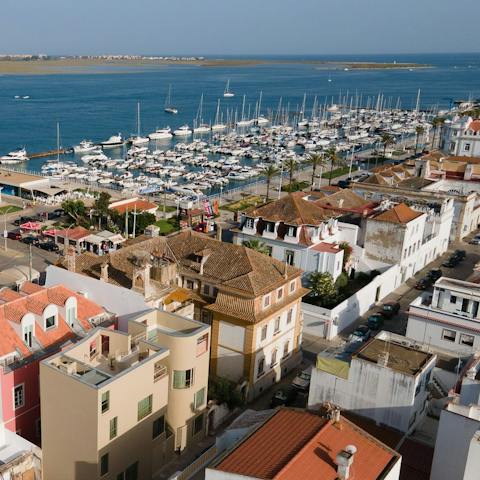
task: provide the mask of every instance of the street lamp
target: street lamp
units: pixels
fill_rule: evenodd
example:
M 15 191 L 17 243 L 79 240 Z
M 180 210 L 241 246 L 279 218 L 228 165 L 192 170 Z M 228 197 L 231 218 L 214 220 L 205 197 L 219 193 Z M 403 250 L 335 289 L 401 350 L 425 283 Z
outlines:
M 76 226 L 76 223 L 72 223 L 67 229 L 65 233 L 64 240 L 64 254 L 65 256 L 68 252 L 69 242 L 70 244 L 68 237 L 68 233 L 72 226 Z

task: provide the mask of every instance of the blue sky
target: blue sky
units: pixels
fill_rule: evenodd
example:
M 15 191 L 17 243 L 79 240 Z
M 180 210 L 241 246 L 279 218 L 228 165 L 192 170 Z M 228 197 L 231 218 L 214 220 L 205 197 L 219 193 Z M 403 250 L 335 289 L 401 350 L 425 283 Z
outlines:
M 0 0 L 0 53 L 98 54 L 103 53 L 173 53 L 216 55 L 263 54 L 320 54 L 446 52 L 471 52 L 480 51 L 477 31 L 480 14 L 480 0 L 220 0 Z

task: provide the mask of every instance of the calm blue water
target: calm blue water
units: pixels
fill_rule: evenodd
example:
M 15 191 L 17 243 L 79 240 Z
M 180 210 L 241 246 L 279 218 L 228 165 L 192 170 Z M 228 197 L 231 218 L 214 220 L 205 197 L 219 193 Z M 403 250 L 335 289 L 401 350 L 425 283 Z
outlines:
M 284 107 L 289 103 L 292 111 L 296 111 L 305 92 L 308 96 L 307 110 L 311 106 L 315 94 L 323 104 L 325 98 L 338 100 L 339 92 L 353 94 L 357 91 L 364 98 L 382 93 L 395 104 L 397 97 L 401 98 L 402 106 L 409 109 L 414 106 L 418 88 L 422 91 L 422 108 L 434 105 L 448 108 L 452 99 L 480 97 L 480 55 L 406 55 L 386 56 L 321 57 L 326 60 L 418 62 L 432 64 L 435 68 L 420 70 L 356 70 L 345 71 L 304 64 L 276 64 L 242 67 L 218 67 L 178 66 L 146 67 L 132 73 L 131 68 L 104 67 L 76 74 L 29 76 L 0 76 L 0 155 L 20 146 L 25 146 L 30 153 L 54 148 L 56 144 L 56 122 L 60 121 L 62 145 L 71 146 L 86 138 L 99 142 L 120 131 L 126 136 L 136 131 L 136 103 L 140 100 L 142 107 L 142 130 L 146 135 L 157 127 L 167 126 L 177 127 L 185 123 L 192 123 L 197 111 L 200 95 L 204 94 L 204 119 L 213 121 L 217 99 L 221 98 L 222 109 L 240 108 L 243 94 L 247 94 L 247 102 L 253 111 L 259 92 L 263 91 L 263 113 L 276 108 L 282 95 Z M 181 113 L 173 117 L 162 111 L 169 83 L 173 85 L 173 100 Z M 225 100 L 222 95 L 228 78 L 237 97 Z M 38 169 L 45 160 L 31 160 L 27 168 Z M 31 100 L 15 100 L 14 95 L 31 95 Z

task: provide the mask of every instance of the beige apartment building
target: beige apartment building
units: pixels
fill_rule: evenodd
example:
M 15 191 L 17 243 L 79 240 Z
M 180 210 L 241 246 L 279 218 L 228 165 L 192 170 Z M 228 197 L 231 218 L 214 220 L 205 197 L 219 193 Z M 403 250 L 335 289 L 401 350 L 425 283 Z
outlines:
M 192 440 L 196 441 L 204 437 L 209 365 L 210 326 L 169 313 L 153 310 L 129 320 L 128 333 L 98 328 L 76 345 L 42 362 L 40 368 L 40 382 L 42 417 L 43 479 L 48 480 L 140 480 L 152 478 L 175 452 L 185 449 Z

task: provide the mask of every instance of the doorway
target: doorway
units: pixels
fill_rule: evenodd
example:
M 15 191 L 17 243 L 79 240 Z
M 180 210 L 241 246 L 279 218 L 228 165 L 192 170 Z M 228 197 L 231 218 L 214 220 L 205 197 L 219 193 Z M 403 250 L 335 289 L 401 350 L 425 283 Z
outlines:
M 101 352 L 103 356 L 108 356 L 109 352 L 109 336 L 105 335 L 101 335 Z

